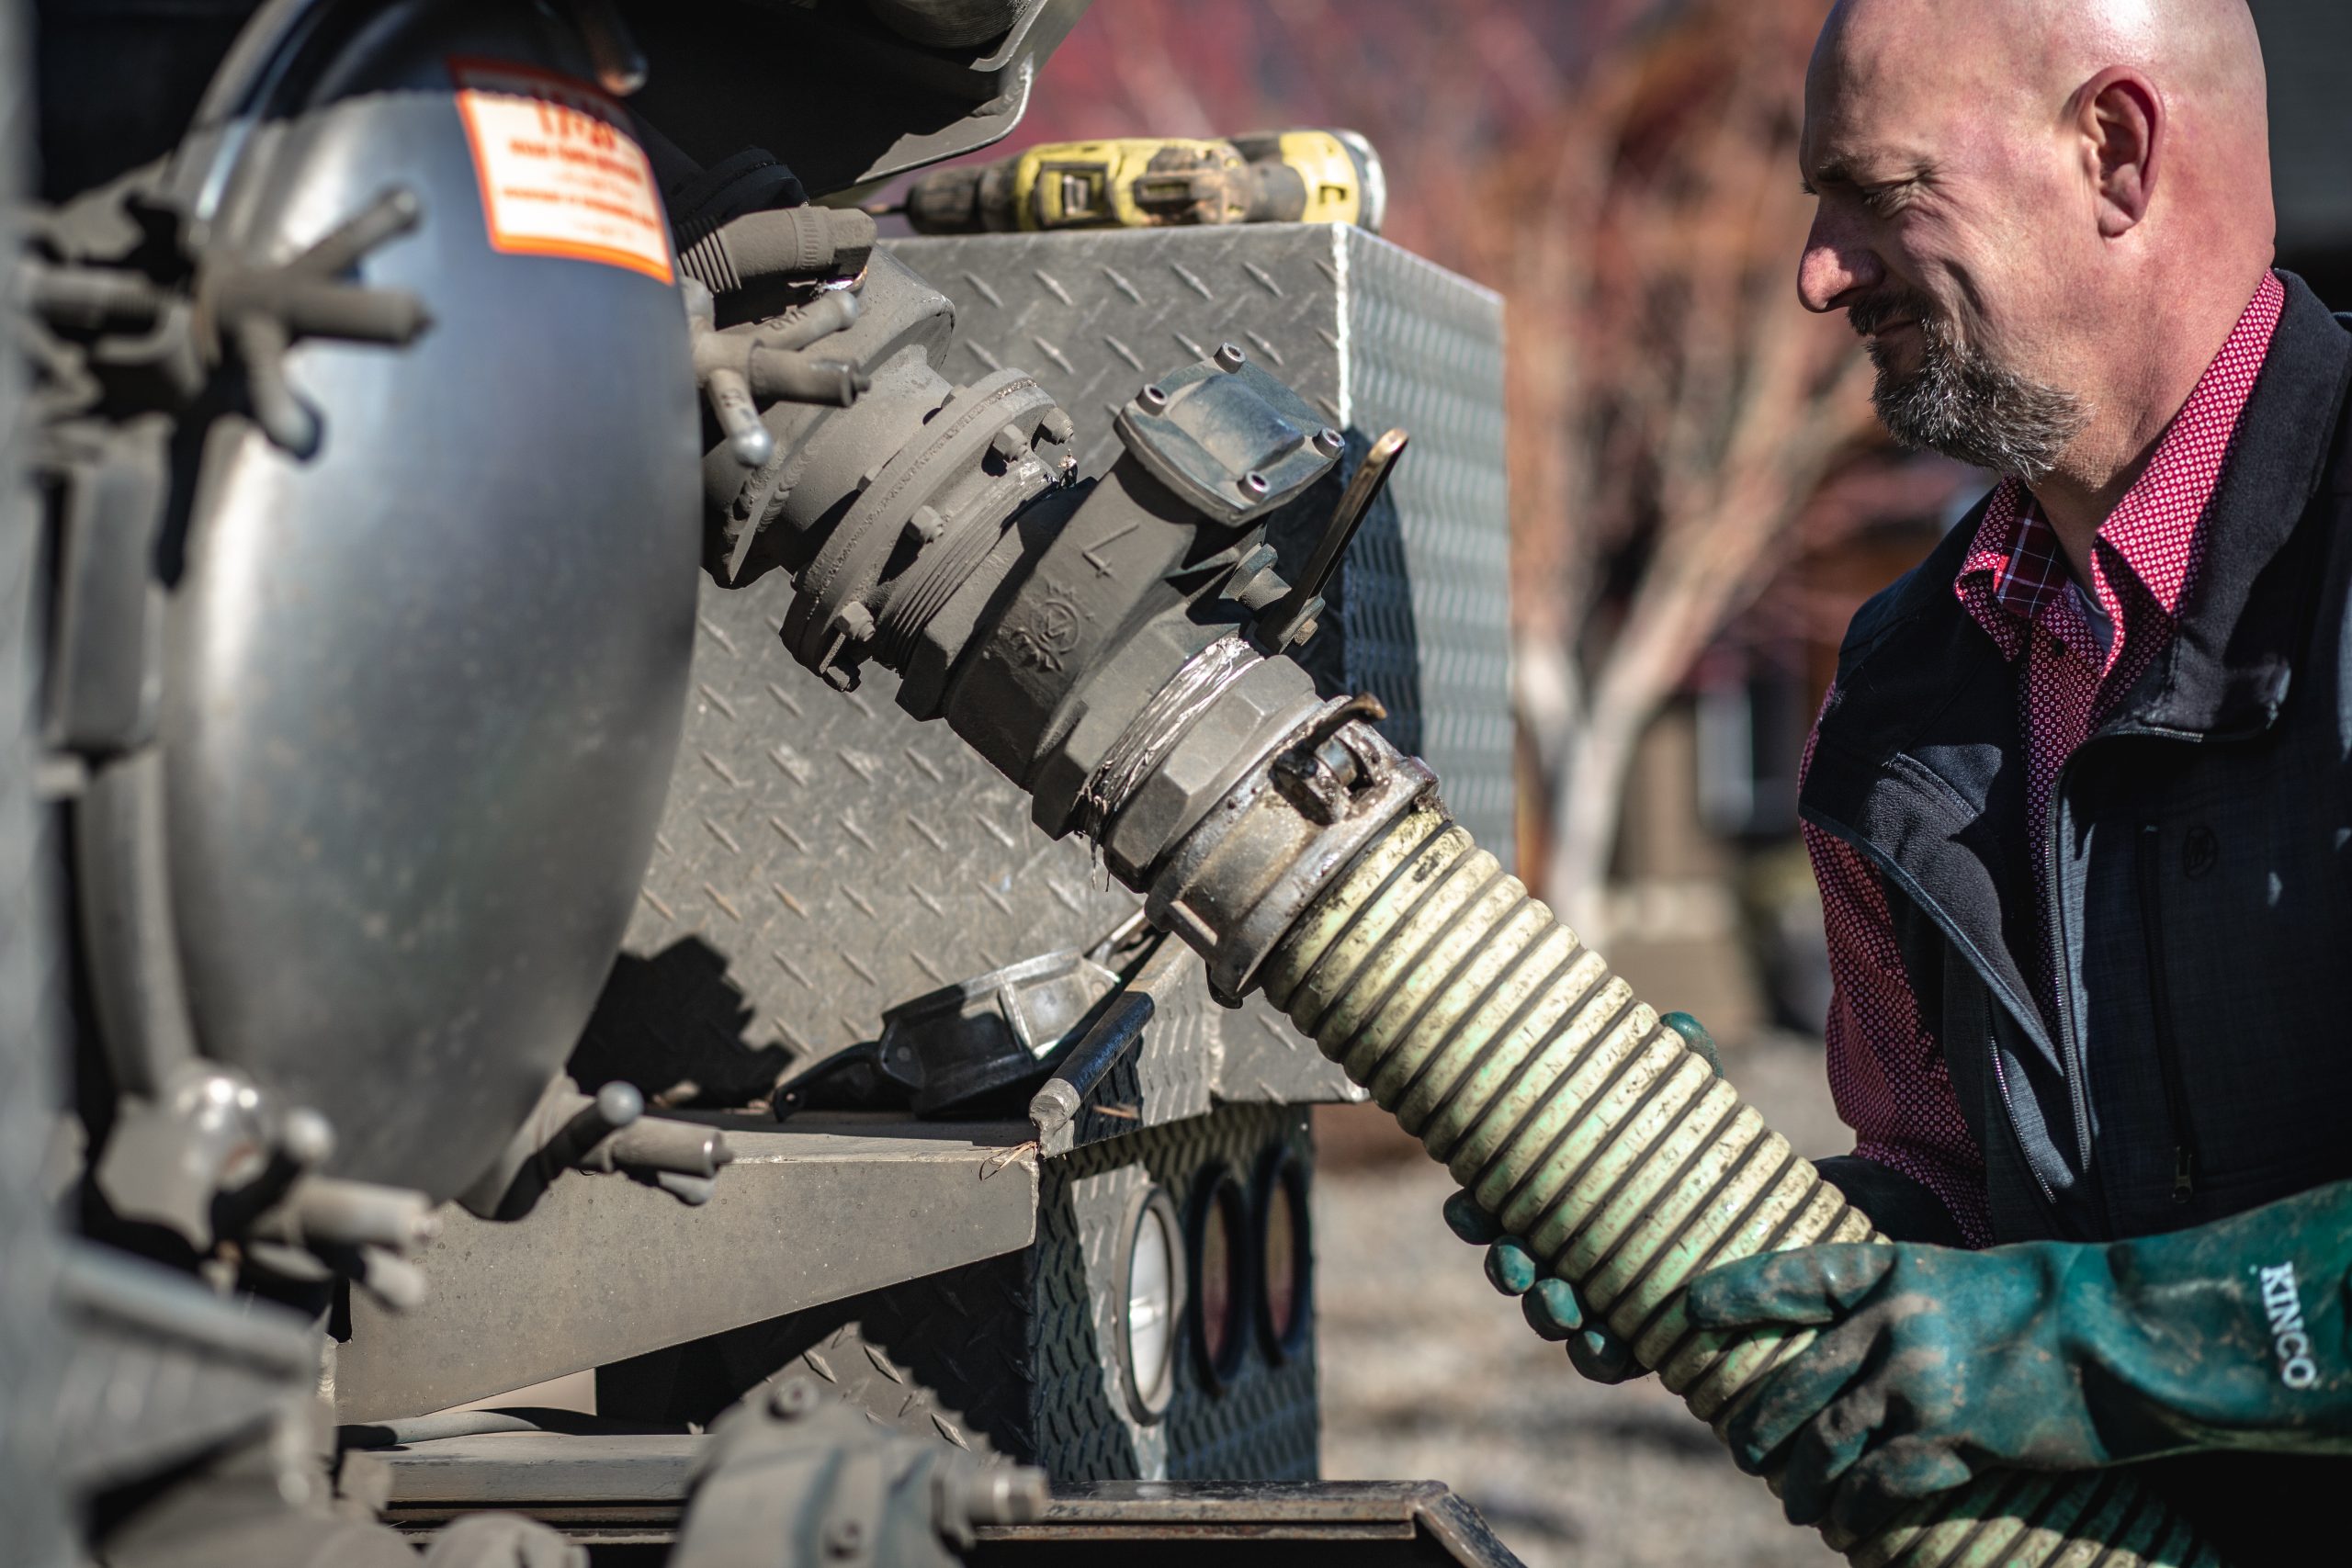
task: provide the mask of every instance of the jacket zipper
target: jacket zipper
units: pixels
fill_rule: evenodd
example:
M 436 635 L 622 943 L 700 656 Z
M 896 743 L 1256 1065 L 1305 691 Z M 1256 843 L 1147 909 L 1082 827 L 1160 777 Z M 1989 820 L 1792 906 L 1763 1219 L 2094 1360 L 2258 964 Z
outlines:
M 1917 885 L 1905 876 L 1894 860 L 1857 831 L 1829 819 L 1810 816 L 1804 818 L 1856 850 L 1873 868 L 1894 883 L 1930 917 L 1948 940 L 1966 953 L 1969 950 L 1948 914 Z M 2061 1234 L 2071 1236 L 2075 1232 L 2061 1209 L 2052 1182 L 2024 1152 L 2024 1137 L 2010 1086 L 2000 1065 L 1997 1028 L 1987 1020 L 1985 1040 L 1995 1085 L 2018 1156 Z M 1978 965 L 1991 1006 L 2007 1006 L 2030 1035 L 2033 1029 L 2023 1021 L 2039 1013 L 2033 1003 L 1984 977 Z
M 2175 1173 L 2171 1197 L 2176 1203 L 2185 1203 L 2194 1196 L 2199 1164 L 2175 1028 L 2164 949 L 2158 886 L 2161 871 L 2161 829 L 2152 822 L 2142 828 L 2138 861 L 2138 888 L 2160 1067 L 2169 1121 L 2175 1142 Z
M 2075 968 L 2066 941 L 2066 875 L 2059 862 L 2059 846 L 2064 843 L 2065 790 L 2075 761 L 2098 736 L 2094 735 L 2062 765 L 2052 787 L 2045 840 L 2047 901 L 2046 933 L 2060 1063 L 2066 1082 L 2080 1171 L 2086 1196 L 2094 1198 L 2111 1235 L 2115 1224 L 2102 1175 L 2094 1166 L 2086 1066 L 2074 1008 Z

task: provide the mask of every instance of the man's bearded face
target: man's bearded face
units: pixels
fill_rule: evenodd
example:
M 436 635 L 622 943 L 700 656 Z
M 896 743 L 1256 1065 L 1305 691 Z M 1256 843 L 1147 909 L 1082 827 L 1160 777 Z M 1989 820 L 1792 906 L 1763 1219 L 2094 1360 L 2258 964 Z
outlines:
M 1923 295 L 1894 283 L 1849 308 L 1849 324 L 1870 341 L 1870 353 L 1878 373 L 1872 400 L 1879 417 L 1899 444 L 1935 451 L 1956 460 L 2034 482 L 2046 476 L 2087 420 L 2082 400 L 2071 391 L 2022 377 L 1969 341 L 1951 316 Z M 1921 338 L 1917 366 L 1906 370 L 1897 365 L 1895 350 L 1877 333 L 1890 322 L 1915 321 Z

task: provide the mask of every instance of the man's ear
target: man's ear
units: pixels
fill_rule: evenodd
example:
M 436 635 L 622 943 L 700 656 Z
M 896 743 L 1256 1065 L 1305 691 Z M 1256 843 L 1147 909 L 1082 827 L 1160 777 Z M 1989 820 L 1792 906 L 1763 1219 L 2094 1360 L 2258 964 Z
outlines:
M 2138 224 L 2146 216 L 2158 175 L 2166 130 L 2165 112 L 2160 96 L 2148 79 L 2128 67 L 2116 66 L 2098 73 L 2077 94 L 2077 125 L 2084 142 L 2087 171 L 2093 180 L 2098 226 L 2102 236 L 2114 239 Z

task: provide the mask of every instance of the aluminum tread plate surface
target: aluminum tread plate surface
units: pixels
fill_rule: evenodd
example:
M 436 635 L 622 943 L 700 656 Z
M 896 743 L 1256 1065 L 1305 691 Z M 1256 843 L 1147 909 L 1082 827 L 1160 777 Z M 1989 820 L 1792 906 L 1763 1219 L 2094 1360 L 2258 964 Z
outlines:
M 1380 696 L 1390 711 L 1389 738 L 1431 762 L 1454 814 L 1510 867 L 1515 829 L 1510 692 L 1508 536 L 1503 414 L 1502 308 L 1499 297 L 1355 227 L 1303 224 L 927 238 L 889 242 L 896 254 L 956 303 L 958 323 L 945 363 L 952 378 L 1018 365 L 1057 398 L 1077 423 L 1082 464 L 1114 448 L 1113 416 L 1143 382 L 1233 341 L 1343 428 L 1355 456 L 1390 425 L 1408 427 L 1414 442 L 1340 572 L 1337 680 Z
M 658 1041 L 675 1074 L 720 1097 L 761 1092 L 792 1065 L 878 1035 L 882 1010 L 923 993 L 1042 952 L 1093 944 L 1138 903 L 1095 867 L 1082 844 L 1049 840 L 1028 821 L 1028 799 L 941 724 L 918 724 L 895 705 L 888 675 L 873 671 L 860 691 L 840 694 L 792 660 L 777 642 L 789 589 L 775 573 L 740 592 L 705 584 L 684 739 L 654 855 L 618 964 L 588 1036 L 631 1032 Z M 633 1055 L 616 1042 L 616 1067 Z
M 797 1065 L 876 1035 L 884 1009 L 1019 958 L 1092 942 L 1137 906 L 1074 841 L 1049 841 L 1028 822 L 1026 799 L 941 725 L 917 725 L 896 707 L 886 673 L 844 696 L 793 662 L 776 643 L 789 593 L 773 574 L 741 592 L 704 585 L 686 729 L 653 858 L 620 958 L 574 1066 L 584 1083 L 619 1075 L 718 1104 L 755 1099 Z M 1112 412 L 1145 378 L 1234 340 L 1355 434 L 1405 423 L 1416 442 L 1344 568 L 1312 660 L 1327 682 L 1374 691 L 1392 709 L 1391 731 L 1438 767 L 1448 801 L 1483 842 L 1509 858 L 1512 829 L 1500 409 L 1500 305 L 1495 297 L 1352 228 L 1275 225 L 1240 229 L 898 241 L 897 253 L 956 301 L 959 325 L 943 368 L 955 380 L 1016 364 L 1038 378 L 1079 423 L 1081 453 L 1111 441 Z M 1220 1051 L 1146 1052 L 1146 1119 L 1196 1114 L 1215 1100 L 1355 1099 L 1338 1070 L 1260 1002 L 1227 1014 L 1198 990 Z
M 1250 1191 L 1261 1163 L 1277 1147 L 1311 1160 L 1306 1115 L 1297 1107 L 1246 1105 L 1155 1127 L 1042 1163 L 1037 1239 L 1026 1251 L 969 1264 L 753 1325 L 686 1348 L 677 1361 L 651 1356 L 599 1382 L 599 1409 L 636 1419 L 707 1421 L 751 1386 L 775 1375 L 807 1374 L 886 1427 L 944 1440 L 985 1457 L 1009 1457 L 1043 1466 L 1057 1481 L 1212 1478 L 1308 1479 L 1318 1472 L 1319 1415 L 1314 1337 L 1279 1363 L 1266 1353 L 1253 1319 L 1249 1348 L 1229 1385 L 1215 1393 L 1200 1375 L 1186 1322 L 1171 1402 L 1158 1423 L 1138 1423 L 1125 1405 L 1114 1337 L 1125 1282 L 1116 1275 L 1119 1247 L 1140 1195 L 1155 1185 L 1166 1191 L 1187 1226 L 1211 1172 L 1231 1170 Z

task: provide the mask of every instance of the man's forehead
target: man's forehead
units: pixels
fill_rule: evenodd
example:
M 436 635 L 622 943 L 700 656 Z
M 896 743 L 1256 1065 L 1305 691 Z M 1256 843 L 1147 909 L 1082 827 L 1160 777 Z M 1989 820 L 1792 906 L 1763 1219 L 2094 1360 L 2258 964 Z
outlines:
M 1815 183 L 1866 181 L 1893 175 L 1898 165 L 1915 164 L 1935 145 L 1939 107 L 1913 93 L 1856 91 L 1851 82 L 1841 82 L 1818 91 L 1808 89 L 1798 155 L 1803 173 Z
M 1871 177 L 1920 163 L 1948 140 L 1955 122 L 1981 112 L 1991 99 L 2011 97 L 2018 85 L 2001 62 L 2004 46 L 1983 44 L 1980 30 L 1954 17 L 1953 11 L 1967 8 L 1910 4 L 1908 0 L 1865 0 L 1838 6 L 1817 44 L 1805 81 L 1805 119 L 1798 153 L 1804 171 L 1814 180 Z M 1981 38 L 1972 50 L 1971 33 Z

